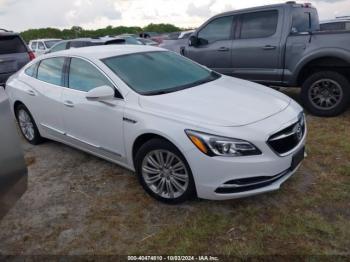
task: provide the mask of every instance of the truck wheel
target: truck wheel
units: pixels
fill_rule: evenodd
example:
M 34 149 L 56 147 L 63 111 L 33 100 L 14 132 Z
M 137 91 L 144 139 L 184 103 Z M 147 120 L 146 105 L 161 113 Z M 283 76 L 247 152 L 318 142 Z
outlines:
M 336 116 L 340 114 L 346 110 L 349 105 L 350 99 L 350 84 L 348 80 L 343 75 L 336 72 L 330 71 L 321 71 L 313 74 L 303 82 L 301 93 L 301 98 L 304 105 L 311 113 L 317 116 L 323 116 L 327 117 Z

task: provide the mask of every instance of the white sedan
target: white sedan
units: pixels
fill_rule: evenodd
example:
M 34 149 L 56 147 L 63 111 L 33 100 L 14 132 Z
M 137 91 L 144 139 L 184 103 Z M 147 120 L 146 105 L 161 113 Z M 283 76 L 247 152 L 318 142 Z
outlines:
M 154 198 L 167 203 L 178 203 L 195 196 L 206 199 L 219 200 L 243 197 L 275 190 L 295 172 L 303 159 L 306 134 L 306 127 L 302 108 L 290 98 L 269 88 L 250 82 L 218 74 L 179 55 L 156 47 L 123 45 L 119 46 L 102 46 L 68 50 L 43 56 L 33 61 L 8 80 L 6 89 L 23 135 L 32 144 L 40 143 L 43 137 L 64 143 L 118 164 L 136 172 L 142 186 Z

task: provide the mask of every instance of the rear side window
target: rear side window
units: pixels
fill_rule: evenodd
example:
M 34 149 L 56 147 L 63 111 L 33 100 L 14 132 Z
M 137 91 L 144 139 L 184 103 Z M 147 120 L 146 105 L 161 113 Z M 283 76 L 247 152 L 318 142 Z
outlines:
M 221 17 L 216 19 L 212 21 L 208 24 L 198 33 L 198 37 L 201 39 L 205 39 L 206 40 L 210 43 L 221 40 L 227 40 L 231 38 L 231 32 L 233 20 L 233 16 L 227 16 L 225 17 Z
M 30 66 L 26 69 L 25 70 L 25 74 L 32 77 L 35 77 L 35 75 L 37 64 L 34 64 Z
M 27 52 L 27 49 L 25 45 L 19 36 L 0 36 L 0 54 L 6 54 L 19 53 L 23 53 Z
M 52 58 L 46 59 L 41 61 L 39 66 L 38 68 L 37 79 L 41 80 L 48 83 L 60 86 L 62 86 L 63 82 L 62 79 L 63 67 L 65 59 L 66 58 Z
M 294 12 L 292 20 L 292 27 L 291 32 L 294 33 L 299 33 L 319 30 L 319 23 L 318 16 L 316 11 L 311 9 L 311 10 L 306 11 L 306 10 L 301 8 L 297 8 Z
M 107 85 L 112 87 L 113 86 L 107 78 L 94 66 L 88 62 L 81 59 L 76 58 L 72 58 L 71 60 L 69 72 L 69 88 L 81 91 L 87 92 L 95 88 L 100 86 Z
M 241 34 L 241 38 L 243 39 L 258 38 L 262 38 L 272 36 L 276 32 L 278 21 L 278 10 L 272 10 L 270 11 L 266 11 L 244 14 L 242 17 Z

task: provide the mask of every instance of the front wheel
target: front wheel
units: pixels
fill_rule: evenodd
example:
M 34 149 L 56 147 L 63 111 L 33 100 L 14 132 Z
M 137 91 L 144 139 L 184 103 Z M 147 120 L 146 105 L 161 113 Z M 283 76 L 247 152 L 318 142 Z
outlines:
M 190 168 L 186 160 L 179 150 L 174 145 L 163 139 L 152 139 L 144 144 L 137 152 L 135 160 L 136 171 L 141 184 L 147 193 L 158 200 L 170 204 L 175 204 L 183 202 L 191 198 L 195 195 L 195 187 L 194 182 Z
M 341 74 L 336 72 L 330 71 L 321 71 L 313 74 L 303 83 L 301 93 L 301 98 L 305 107 L 313 114 L 319 116 L 324 116 L 329 117 L 338 115 L 345 111 L 349 105 L 350 99 L 350 84 L 347 78 Z

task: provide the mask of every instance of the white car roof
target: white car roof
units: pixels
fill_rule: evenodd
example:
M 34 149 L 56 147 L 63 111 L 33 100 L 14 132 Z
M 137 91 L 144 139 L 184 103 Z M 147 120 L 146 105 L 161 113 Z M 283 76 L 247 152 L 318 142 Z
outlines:
M 74 48 L 62 51 L 52 53 L 45 56 L 48 57 L 60 55 L 75 56 L 79 56 L 90 59 L 101 59 L 109 57 L 124 55 L 135 53 L 145 52 L 160 51 L 167 51 L 167 50 L 157 47 L 142 45 L 103 45 L 99 46 L 95 46 L 79 48 Z
M 62 39 L 49 38 L 45 39 L 34 39 L 29 42 L 40 41 L 51 41 L 56 40 L 60 41 Z

